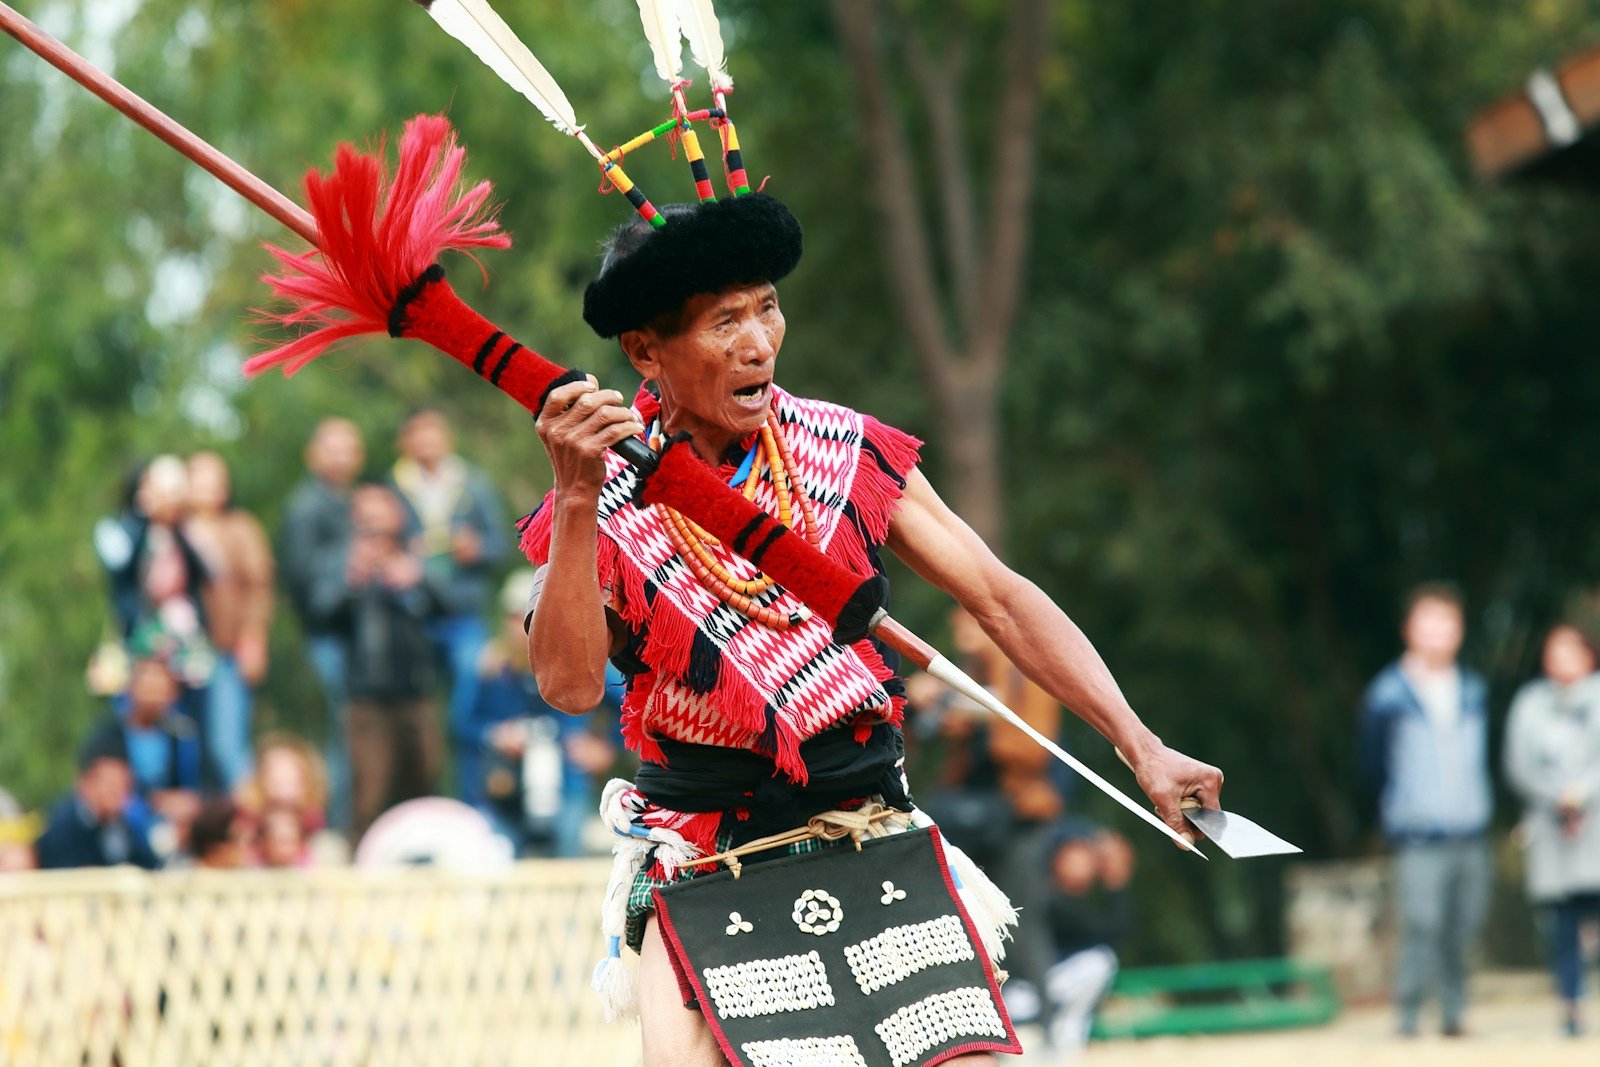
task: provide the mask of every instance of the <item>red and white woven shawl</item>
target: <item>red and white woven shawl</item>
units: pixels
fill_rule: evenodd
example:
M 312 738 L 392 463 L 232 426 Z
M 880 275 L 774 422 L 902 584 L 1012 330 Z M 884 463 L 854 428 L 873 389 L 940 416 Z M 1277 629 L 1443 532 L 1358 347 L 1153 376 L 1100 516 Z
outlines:
M 665 760 L 656 738 L 760 751 L 794 782 L 808 780 L 798 745 L 835 723 L 852 722 L 863 736 L 874 722 L 899 720 L 901 700 L 883 689 L 891 673 L 869 640 L 845 647 L 831 643 L 831 627 L 816 617 L 780 632 L 748 619 L 704 588 L 675 552 L 659 509 L 633 505 L 634 473 L 617 455 L 607 452 L 607 479 L 600 500 L 598 565 L 602 584 L 612 589 L 621 618 L 640 639 L 636 652 L 649 671 L 634 678 L 624 705 L 623 730 L 628 746 L 648 760 Z M 883 544 L 907 474 L 916 465 L 920 441 L 841 405 L 793 397 L 773 387 L 773 404 L 805 491 L 814 502 L 822 551 L 861 576 L 872 574 L 871 550 Z M 541 506 L 523 529 L 523 550 L 536 565 L 545 562 L 549 551 L 551 508 Z M 753 579 L 758 569 L 719 544 L 711 549 L 734 576 Z M 770 472 L 764 472 L 754 502 L 770 514 L 779 514 Z M 646 426 L 658 415 L 659 401 L 642 391 L 634 404 Z M 776 587 L 757 598 L 786 614 L 797 605 Z

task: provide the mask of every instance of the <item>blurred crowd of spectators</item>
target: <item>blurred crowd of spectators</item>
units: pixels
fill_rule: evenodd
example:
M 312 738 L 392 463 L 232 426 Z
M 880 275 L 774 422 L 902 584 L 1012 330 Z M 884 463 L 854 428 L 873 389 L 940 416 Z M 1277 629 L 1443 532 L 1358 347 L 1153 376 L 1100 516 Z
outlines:
M 335 417 L 319 423 L 305 450 L 306 476 L 287 501 L 274 543 L 256 517 L 233 500 L 228 466 L 216 453 L 156 457 L 129 477 L 118 512 L 96 523 L 92 539 L 109 581 L 107 638 L 89 664 L 88 687 L 106 703 L 102 717 L 80 740 L 75 782 L 48 810 L 30 816 L 0 795 L 0 870 L 114 865 L 299 868 L 348 860 L 381 817 L 409 800 L 450 795 L 471 808 L 511 855 L 580 855 L 597 782 L 619 759 L 620 676 L 608 705 L 581 719 L 558 714 L 541 700 L 523 649 L 523 623 L 533 572 L 513 565 L 512 531 L 493 485 L 454 451 L 451 429 L 443 414 L 427 408 L 410 414 L 397 435 L 397 461 L 381 477 L 368 479 L 364 440 L 353 422 Z M 274 669 L 299 669 L 303 662 L 317 676 L 327 718 L 320 747 L 284 732 L 262 732 L 255 721 L 255 695 Z M 271 662 L 268 636 L 280 590 L 298 623 L 305 655 Z
M 1126 839 L 1072 812 L 1078 781 L 1016 726 L 1004 722 L 926 674 L 908 678 L 907 745 L 921 772 L 914 780 L 918 804 L 934 818 L 944 834 L 982 866 L 1024 915 L 1024 933 L 1007 946 L 1004 998 L 1015 1023 L 1042 1025 L 1051 1045 L 1061 1051 L 1080 1047 L 1087 1041 L 1094 1010 L 1111 986 L 1118 969 L 1117 951 L 1131 927 L 1131 904 L 1127 888 L 1133 872 L 1133 852 Z M 993 692 L 1031 726 L 1047 736 L 1059 736 L 1064 722 L 1060 705 L 1013 666 L 972 617 L 958 608 L 950 616 L 952 643 L 964 671 Z
M 1491 896 L 1492 860 L 1489 836 L 1493 795 L 1487 686 L 1482 676 L 1458 660 L 1466 630 L 1462 598 L 1452 586 L 1430 583 L 1411 591 L 1402 617 L 1402 654 L 1375 677 L 1363 698 L 1361 744 L 1368 779 L 1393 856 L 1399 936 L 1394 991 L 1400 1035 L 1416 1036 L 1425 999 L 1436 995 L 1445 1036 L 1464 1036 L 1470 964 Z M 1561 1007 L 1561 1028 L 1574 1037 L 1582 1031 L 1583 938 L 1600 936 L 1600 682 L 1595 649 L 1581 628 L 1563 621 L 1544 637 L 1541 675 L 1516 691 L 1505 727 L 1502 764 L 1508 782 L 1525 807 L 1515 835 L 1525 851 L 1526 889 L 1549 938 L 1548 952 Z

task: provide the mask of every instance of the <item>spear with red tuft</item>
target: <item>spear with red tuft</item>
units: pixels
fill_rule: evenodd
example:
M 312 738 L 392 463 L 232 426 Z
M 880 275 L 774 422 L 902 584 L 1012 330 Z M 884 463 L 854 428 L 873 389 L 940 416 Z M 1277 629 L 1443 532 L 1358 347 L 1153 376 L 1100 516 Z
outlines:
M 291 375 L 328 350 L 373 333 L 420 339 L 440 349 L 538 415 L 552 389 L 586 377 L 580 370 L 563 368 L 522 345 L 466 305 L 450 287 L 438 259 L 446 252 L 508 247 L 511 239 L 497 225 L 487 182 L 461 187 L 465 155 L 448 120 L 440 116 L 419 116 L 408 123 L 400 139 L 398 164 L 391 172 L 381 153 L 364 153 L 345 143 L 337 149 L 331 173 L 308 172 L 304 185 L 310 213 L 0 1 L 0 28 L 304 239 L 312 247 L 297 253 L 268 245 L 282 271 L 265 279 L 287 306 L 269 317 L 300 333 L 291 340 L 246 362 L 247 376 L 278 367 Z M 628 439 L 612 447 L 640 471 L 639 501 L 667 504 L 726 542 L 753 528 L 752 544 L 773 538 L 762 567 L 831 624 L 840 643 L 857 641 L 878 625 L 891 625 L 883 609 L 887 588 L 881 576 L 859 576 L 821 553 L 718 479 L 684 441 L 656 454 L 643 440 Z

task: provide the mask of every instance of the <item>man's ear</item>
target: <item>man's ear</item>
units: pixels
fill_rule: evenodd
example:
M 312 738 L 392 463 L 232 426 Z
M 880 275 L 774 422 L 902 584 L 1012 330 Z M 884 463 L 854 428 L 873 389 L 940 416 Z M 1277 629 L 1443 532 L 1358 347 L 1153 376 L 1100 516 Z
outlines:
M 645 327 L 626 331 L 619 335 L 618 342 L 624 353 L 637 373 L 646 380 L 653 380 L 659 376 L 659 366 L 657 356 L 657 339 L 652 329 Z

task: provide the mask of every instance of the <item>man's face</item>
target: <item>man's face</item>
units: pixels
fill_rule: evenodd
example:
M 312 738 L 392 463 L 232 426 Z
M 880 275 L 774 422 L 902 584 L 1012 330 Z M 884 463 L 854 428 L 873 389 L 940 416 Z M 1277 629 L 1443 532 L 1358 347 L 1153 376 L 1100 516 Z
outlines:
M 431 468 L 447 457 L 453 451 L 453 442 L 449 425 L 441 414 L 431 411 L 423 411 L 415 415 L 405 424 L 399 442 L 400 451 L 409 458 L 427 468 Z
M 382 540 L 386 542 L 398 543 L 404 524 L 404 516 L 399 502 L 392 492 L 382 487 L 368 486 L 357 491 L 351 501 L 351 522 L 356 536 Z
M 1461 608 L 1449 600 L 1425 596 L 1415 604 L 1408 615 L 1403 632 L 1404 641 L 1409 651 L 1432 658 L 1448 661 L 1455 658 L 1463 641 L 1464 623 Z
M 1085 840 L 1064 843 L 1053 856 L 1052 865 L 1056 886 L 1061 892 L 1073 896 L 1084 896 L 1093 889 L 1098 871 L 1098 860 L 1092 842 Z
M 160 720 L 178 696 L 178 686 L 170 669 L 159 660 L 147 659 L 135 663 L 129 683 L 130 715 L 137 725 L 145 726 L 152 725 Z
M 766 422 L 771 400 L 770 386 L 786 328 L 775 288 L 767 282 L 757 286 L 733 288 L 719 293 L 692 296 L 681 312 L 682 332 L 667 338 L 648 328 L 624 334 L 624 346 L 640 375 L 657 383 L 665 405 L 677 413 L 689 415 L 740 437 L 757 430 Z
M 153 460 L 143 475 L 138 493 L 141 510 L 154 522 L 167 525 L 175 524 L 181 519 L 188 502 L 189 491 L 187 469 L 184 463 L 176 457 L 163 455 Z
M 133 781 L 131 770 L 127 764 L 118 759 L 102 758 L 94 761 L 81 774 L 78 792 L 80 797 L 97 819 L 103 822 L 120 814 L 126 805 L 132 793 Z
M 319 427 L 307 450 L 307 466 L 316 476 L 336 486 L 347 486 L 358 476 L 365 461 L 364 444 L 354 425 L 343 419 L 326 421 Z

